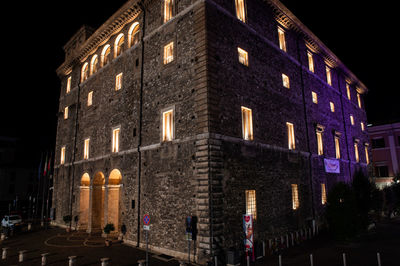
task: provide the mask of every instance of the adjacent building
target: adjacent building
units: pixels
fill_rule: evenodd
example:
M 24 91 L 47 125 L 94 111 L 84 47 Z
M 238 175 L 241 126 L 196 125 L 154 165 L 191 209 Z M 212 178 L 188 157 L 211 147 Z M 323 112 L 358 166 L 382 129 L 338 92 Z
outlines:
M 368 128 L 371 146 L 372 164 L 373 169 L 372 173 L 376 184 L 380 189 L 393 183 L 393 179 L 395 175 L 400 173 L 400 123 L 396 123 L 370 126 Z
M 252 214 L 255 221 L 255 240 L 263 240 L 302 228 L 314 220 L 319 224 L 329 190 L 338 181 L 349 182 L 356 170 L 365 171 L 369 160 L 369 143 L 363 98 L 368 89 L 323 43 L 277 0 L 230 0 L 182 0 L 144 1 L 130 0 L 96 30 L 83 26 L 64 47 L 66 55 L 64 63 L 56 70 L 62 82 L 55 154 L 54 191 L 55 223 L 61 225 L 63 215 L 79 216 L 78 228 L 92 232 L 102 229 L 106 223 L 113 223 L 118 231 L 126 227 L 125 243 L 144 246 L 143 216 L 148 213 L 151 223 L 150 249 L 181 258 L 187 257 L 188 247 L 185 235 L 186 216 L 196 217 L 197 238 L 190 256 L 201 264 L 215 256 L 221 256 L 230 248 L 243 249 L 242 214 Z

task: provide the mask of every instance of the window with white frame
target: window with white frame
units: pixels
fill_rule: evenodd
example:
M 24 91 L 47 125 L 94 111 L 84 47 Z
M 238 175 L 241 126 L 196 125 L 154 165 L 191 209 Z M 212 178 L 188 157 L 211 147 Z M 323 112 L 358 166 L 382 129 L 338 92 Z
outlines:
M 246 13 L 245 4 L 245 0 L 235 0 L 236 14 L 237 18 L 243 22 L 245 23 L 246 21 Z
M 88 94 L 87 106 L 91 106 L 93 103 L 93 91 L 90 91 Z
M 332 81 L 331 68 L 327 66 L 326 67 L 326 80 L 328 84 L 332 86 Z
M 66 152 L 66 148 L 64 145 L 62 148 L 61 146 L 60 159 L 60 164 L 64 164 L 65 162 Z
M 170 42 L 170 43 L 164 46 L 164 50 L 163 63 L 166 64 L 167 64 L 173 61 L 174 59 L 174 42 Z
M 323 135 L 324 127 L 320 125 L 317 125 L 316 128 L 317 146 L 317 153 L 318 155 L 322 155 L 324 154 L 323 141 Z
M 117 91 L 121 89 L 122 87 L 122 83 L 123 73 L 118 73 L 120 74 L 116 75 L 115 84 L 115 90 Z
M 289 78 L 286 74 L 282 74 L 282 82 L 284 87 L 286 88 L 290 88 L 290 82 Z
M 295 210 L 299 208 L 299 198 L 298 185 L 296 184 L 291 184 L 292 192 L 292 209 Z
M 112 152 L 115 153 L 119 152 L 120 140 L 120 129 L 119 127 L 112 129 Z
M 340 145 L 340 134 L 337 132 L 336 131 L 334 136 L 335 150 L 335 155 L 336 159 L 340 159 L 341 158 Z
M 88 79 L 89 75 L 89 65 L 86 61 L 82 67 L 81 72 L 81 82 L 83 82 Z
M 89 159 L 89 155 L 90 139 L 88 138 L 84 140 L 84 154 L 83 159 Z
M 308 59 L 308 63 L 309 71 L 314 73 L 314 63 L 313 56 L 312 52 L 308 51 L 307 54 Z
M 294 125 L 291 123 L 288 122 L 286 123 L 287 127 L 288 143 L 288 149 L 294 150 L 295 148 L 295 140 Z
M 285 31 L 280 27 L 278 27 L 278 35 L 279 43 L 279 47 L 281 50 L 286 52 L 287 51 L 286 44 L 285 35 Z
M 67 94 L 70 93 L 71 87 L 71 78 L 72 80 L 71 76 L 69 77 L 68 77 L 67 81 L 66 92 Z
M 168 22 L 174 15 L 174 0 L 164 0 L 164 23 Z
M 162 114 L 162 141 L 165 142 L 172 141 L 174 138 L 174 110 L 172 109 L 171 109 L 164 111 Z
M 67 105 L 64 109 L 64 118 L 65 120 L 68 119 L 69 113 L 69 108 Z
M 243 139 L 246 140 L 253 140 L 253 127 L 252 114 L 252 110 L 249 108 L 241 106 L 242 122 L 242 129 Z
M 249 64 L 248 55 L 247 51 L 244 50 L 238 47 L 238 57 L 239 63 L 244 64 L 242 65 L 248 66 Z
M 245 191 L 246 195 L 246 214 L 248 214 L 252 215 L 253 219 L 255 220 L 257 217 L 256 198 L 256 191 L 254 190 L 247 190 Z

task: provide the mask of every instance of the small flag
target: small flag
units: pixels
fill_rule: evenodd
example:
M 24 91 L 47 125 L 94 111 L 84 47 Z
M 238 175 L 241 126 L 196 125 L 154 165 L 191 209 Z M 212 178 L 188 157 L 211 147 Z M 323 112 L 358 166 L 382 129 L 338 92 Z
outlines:
M 46 176 L 47 167 L 48 159 L 48 155 L 46 152 L 46 156 L 44 170 L 43 175 Z
M 41 154 L 41 158 L 38 170 L 38 178 L 40 181 L 41 171 L 43 158 L 43 154 Z

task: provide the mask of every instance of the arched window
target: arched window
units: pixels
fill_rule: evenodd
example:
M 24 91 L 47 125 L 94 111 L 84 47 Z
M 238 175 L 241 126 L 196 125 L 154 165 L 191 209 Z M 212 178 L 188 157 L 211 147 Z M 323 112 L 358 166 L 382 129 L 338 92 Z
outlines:
M 118 35 L 115 41 L 114 48 L 114 57 L 116 57 L 120 55 L 123 51 L 124 39 L 124 33 L 123 35 L 122 33 Z
M 128 44 L 130 48 L 139 42 L 139 33 L 140 31 L 139 24 L 140 23 L 137 22 L 133 23 L 129 30 L 128 35 L 129 42 Z
M 103 49 L 101 55 L 101 66 L 105 66 L 110 60 L 111 47 L 108 43 Z
M 98 68 L 98 56 L 96 55 L 94 55 L 91 60 L 90 69 L 90 75 L 91 75 L 97 72 Z
M 87 61 L 83 66 L 81 72 L 81 82 L 83 82 L 88 78 L 89 74 L 88 62 L 87 64 Z

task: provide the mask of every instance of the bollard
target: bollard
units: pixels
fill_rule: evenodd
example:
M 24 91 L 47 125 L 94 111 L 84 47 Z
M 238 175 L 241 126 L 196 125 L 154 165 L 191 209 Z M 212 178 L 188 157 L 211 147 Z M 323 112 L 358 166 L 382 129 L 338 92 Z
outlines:
M 280 254 L 278 258 L 279 266 L 282 266 L 282 259 Z
M 179 261 L 179 266 L 185 266 L 187 264 L 183 261 Z
M 265 241 L 262 241 L 263 251 L 263 257 L 267 256 L 266 255 L 266 251 L 264 250 L 266 250 L 266 246 Z
M 378 251 L 377 256 L 377 258 L 378 266 L 381 266 L 381 261 L 380 254 Z
M 110 259 L 108 258 L 101 258 L 101 266 L 108 266 Z
M 315 265 L 313 263 L 313 256 L 314 255 L 310 254 L 310 266 L 311 266 Z
M 145 266 L 146 262 L 146 260 L 139 260 L 138 262 L 138 266 Z
M 8 248 L 7 247 L 3 247 L 5 248 L 2 248 L 2 260 L 5 260 L 7 257 L 7 252 Z
M 215 264 L 213 265 L 218 266 L 218 257 L 216 256 L 214 256 L 215 262 L 214 260 Z
M 289 233 L 291 234 L 291 241 L 293 247 L 294 245 L 294 237 L 293 233 Z
M 23 262 L 25 258 L 25 256 L 26 250 L 21 250 L 23 251 L 19 251 L 19 257 L 18 261 L 21 262 Z
M 69 258 L 69 266 L 74 266 L 76 261 L 76 256 L 71 256 L 67 257 Z
M 5 240 L 5 234 L 3 233 L 1 233 L 1 241 Z
M 342 254 L 343 260 L 343 266 L 347 266 L 346 258 L 346 254 L 344 253 Z
M 41 253 L 42 258 L 41 262 L 42 260 L 41 265 L 43 266 L 47 264 L 47 255 L 49 255 L 49 253 L 43 253 L 42 255 Z
M 289 244 L 289 237 L 287 233 L 286 236 L 286 246 L 288 249 L 290 245 Z
M 32 224 L 30 223 L 28 223 L 28 228 L 27 228 L 29 232 L 31 229 Z

